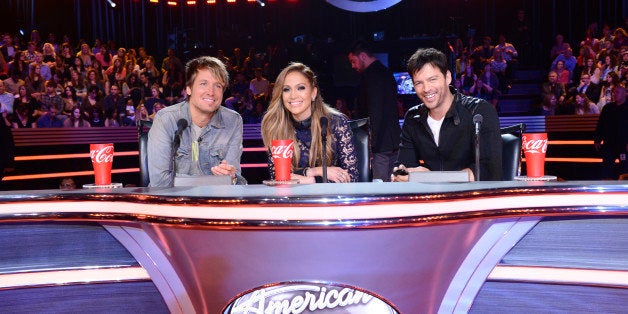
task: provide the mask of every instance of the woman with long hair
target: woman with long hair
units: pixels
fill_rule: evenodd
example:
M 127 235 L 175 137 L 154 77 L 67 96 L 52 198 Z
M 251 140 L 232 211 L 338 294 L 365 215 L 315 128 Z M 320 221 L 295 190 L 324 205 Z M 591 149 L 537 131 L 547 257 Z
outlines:
M 85 127 L 91 127 L 89 121 L 85 118 L 81 112 L 81 109 L 77 106 L 75 106 L 72 110 L 72 114 L 66 119 L 65 119 L 63 123 L 64 127 L 78 128 Z
M 621 82 L 619 76 L 616 72 L 610 72 L 607 76 L 600 92 L 600 96 L 597 105 L 600 112 L 601 112 L 603 107 L 608 103 L 613 102 L 612 96 L 612 92 L 615 87 L 621 85 Z
M 72 116 L 72 111 L 75 107 L 80 106 L 79 98 L 77 95 L 76 90 L 73 86 L 69 85 L 64 88 L 64 92 L 61 96 L 64 102 L 64 107 L 62 113 L 68 116 Z
M 301 63 L 292 63 L 283 69 L 276 79 L 269 108 L 262 120 L 261 129 L 264 144 L 269 153 L 268 162 L 271 178 L 274 178 L 274 167 L 271 152 L 272 140 L 285 139 L 292 139 L 294 144 L 294 152 L 291 169 L 291 179 L 298 179 L 300 183 L 322 182 L 322 158 L 326 160 L 328 166 L 327 173 L 329 181 L 338 183 L 351 182 L 356 182 L 358 177 L 357 160 L 352 140 L 353 134 L 344 115 L 324 102 L 320 92 L 316 76 L 310 68 Z M 322 157 L 323 147 L 320 121 L 321 117 L 326 117 L 328 121 L 325 151 L 326 155 Z
M 574 103 L 575 102 L 575 115 L 595 114 L 599 114 L 599 111 L 597 105 L 589 99 L 587 95 L 583 93 L 579 93 L 575 95 Z

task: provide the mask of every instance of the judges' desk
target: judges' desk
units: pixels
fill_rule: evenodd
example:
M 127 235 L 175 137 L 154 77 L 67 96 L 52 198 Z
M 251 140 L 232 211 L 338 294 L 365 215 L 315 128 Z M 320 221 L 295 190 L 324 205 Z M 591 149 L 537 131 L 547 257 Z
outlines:
M 513 311 L 622 312 L 628 303 L 628 185 L 616 182 L 497 182 L 448 184 L 386 183 L 328 184 L 279 186 L 217 186 L 163 189 L 134 188 L 68 191 L 22 191 L 0 194 L 0 311 L 5 312 L 74 312 L 277 313 L 394 313 L 509 312 Z

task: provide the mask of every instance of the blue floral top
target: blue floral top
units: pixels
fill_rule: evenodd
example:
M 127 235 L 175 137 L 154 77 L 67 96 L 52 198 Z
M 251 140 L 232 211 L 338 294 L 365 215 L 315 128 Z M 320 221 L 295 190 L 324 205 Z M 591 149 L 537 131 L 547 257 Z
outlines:
M 351 182 L 357 182 L 359 175 L 357 165 L 357 159 L 353 142 L 353 133 L 345 116 L 331 115 L 330 119 L 330 123 L 332 135 L 331 148 L 333 152 L 332 162 L 326 166 L 335 166 L 347 170 L 351 178 Z M 299 149 L 300 157 L 298 168 L 293 170 L 294 173 L 304 175 L 304 171 L 309 165 L 309 156 L 312 139 L 310 126 L 311 122 L 311 118 L 300 122 L 293 121 L 296 133 L 297 143 L 295 143 L 295 149 Z M 268 164 L 271 178 L 275 178 L 274 163 L 273 165 L 272 155 L 268 151 Z M 318 163 L 317 166 L 322 166 Z

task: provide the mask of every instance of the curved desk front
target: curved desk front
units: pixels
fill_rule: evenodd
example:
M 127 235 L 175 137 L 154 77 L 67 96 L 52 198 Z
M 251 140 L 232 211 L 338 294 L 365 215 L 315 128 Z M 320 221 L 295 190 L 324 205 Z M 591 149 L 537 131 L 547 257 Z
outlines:
M 159 189 L 147 188 L 65 191 L 53 190 L 0 193 L 0 300 L 1 311 L 36 311 L 216 313 L 429 313 L 526 311 L 615 312 L 628 306 L 628 185 L 617 182 L 494 182 L 453 184 L 371 183 L 300 185 L 271 187 L 260 185 Z

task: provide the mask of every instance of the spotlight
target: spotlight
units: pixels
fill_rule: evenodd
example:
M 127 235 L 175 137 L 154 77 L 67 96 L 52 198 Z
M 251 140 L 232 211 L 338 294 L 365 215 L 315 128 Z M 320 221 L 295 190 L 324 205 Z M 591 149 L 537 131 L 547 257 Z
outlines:
M 106 0 L 107 2 L 111 7 L 111 8 L 115 8 L 116 7 L 116 3 L 114 2 L 112 1 L 114 0 Z
M 261 7 L 265 7 L 266 3 L 265 2 L 261 0 L 257 0 L 257 2 Z

